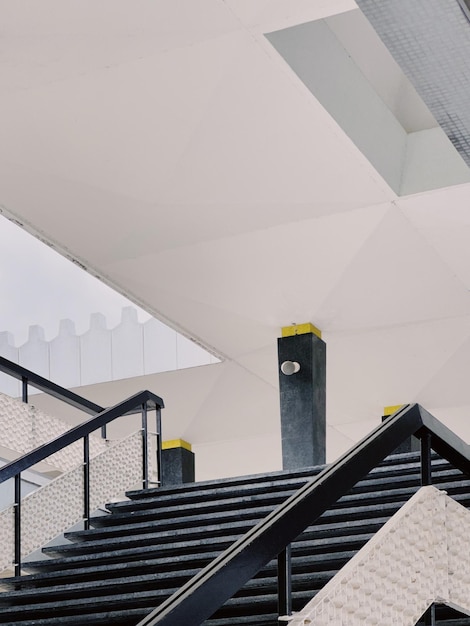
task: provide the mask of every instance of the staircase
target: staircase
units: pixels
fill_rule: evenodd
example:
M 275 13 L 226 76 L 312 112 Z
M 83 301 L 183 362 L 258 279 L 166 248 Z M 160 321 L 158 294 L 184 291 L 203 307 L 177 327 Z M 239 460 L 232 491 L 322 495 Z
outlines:
M 0 580 L 5 592 L 0 594 L 0 623 L 21 626 L 118 624 L 135 625 L 166 598 L 322 469 L 318 467 L 299 471 L 283 472 L 199 483 L 178 487 L 130 492 L 128 501 L 108 505 L 109 515 L 93 518 L 91 530 L 70 532 L 66 536 L 68 543 L 43 549 L 48 559 L 24 564 L 30 575 Z M 294 610 L 299 610 L 373 535 L 409 498 L 420 486 L 420 463 L 416 454 L 391 455 L 306 530 L 292 545 L 293 598 Z M 233 598 L 205 623 L 209 626 L 239 625 L 272 626 L 277 623 L 277 583 L 276 562 L 271 562 Z M 433 483 L 466 507 L 470 507 L 470 479 L 438 457 L 433 457 Z M 465 617 L 443 605 L 436 609 L 436 623 L 444 626 L 470 626 L 470 617 Z

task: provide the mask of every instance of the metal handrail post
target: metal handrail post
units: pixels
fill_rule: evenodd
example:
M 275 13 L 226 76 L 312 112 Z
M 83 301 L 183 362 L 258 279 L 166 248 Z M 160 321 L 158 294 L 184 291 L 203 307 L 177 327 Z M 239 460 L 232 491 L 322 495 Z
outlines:
M 428 431 L 422 434 L 421 439 L 421 486 L 432 485 L 432 477 L 431 454 L 431 435 Z
M 278 588 L 278 613 L 279 617 L 286 616 L 290 616 L 292 613 L 292 579 L 291 556 L 291 544 L 288 544 L 284 550 L 280 552 L 277 558 Z M 280 620 L 280 623 L 288 623 L 281 620 Z
M 103 410 L 89 420 L 72 428 L 54 439 L 34 449 L 15 460 L 11 461 L 0 468 L 0 484 L 14 478 L 14 545 L 13 549 L 15 574 L 21 576 L 21 473 L 71 444 L 83 439 L 83 517 L 85 530 L 90 527 L 90 447 L 89 434 L 101 428 L 110 422 L 120 417 L 137 413 L 141 407 L 143 424 L 143 463 L 144 487 L 148 487 L 148 449 L 147 412 L 148 406 L 164 408 L 163 400 L 148 390 L 139 392 L 114 406 Z M 0 370 L 12 371 L 17 379 L 20 375 L 17 366 L 0 356 Z M 30 380 L 36 381 L 24 373 L 23 382 L 25 389 Z M 19 370 L 25 372 L 24 367 Z
M 142 452 L 143 456 L 142 460 L 143 484 L 143 488 L 147 489 L 149 485 L 149 479 L 148 456 L 148 429 L 147 408 L 147 404 L 146 402 L 142 404 Z
M 84 507 L 83 512 L 84 529 L 87 530 L 90 528 L 90 456 L 89 435 L 85 435 L 83 438 L 84 450 L 83 474 L 84 484 Z
M 15 576 L 21 576 L 21 473 L 17 473 L 14 478 L 14 568 Z
M 158 406 L 156 406 L 156 452 L 157 474 L 157 482 L 160 487 L 162 484 L 162 441 L 161 418 L 161 408 Z
M 28 379 L 26 376 L 22 376 L 22 400 L 24 403 L 28 403 Z
M 435 610 L 435 606 L 433 603 L 426 612 L 424 616 L 424 622 L 425 626 L 435 626 L 436 622 Z

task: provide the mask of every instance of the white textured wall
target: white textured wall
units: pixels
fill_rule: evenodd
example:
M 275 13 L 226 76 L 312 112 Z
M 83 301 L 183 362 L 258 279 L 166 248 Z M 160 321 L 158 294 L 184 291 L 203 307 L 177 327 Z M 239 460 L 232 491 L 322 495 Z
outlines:
M 0 393 L 0 446 L 3 450 L 12 451 L 17 456 L 24 454 L 35 448 L 48 442 L 61 435 L 69 429 L 68 423 L 48 414 L 31 404 L 26 404 L 19 400 Z M 48 465 L 61 471 L 69 469 L 81 463 L 83 459 L 83 446 L 79 441 L 47 458 Z M 99 433 L 90 435 L 90 451 L 93 456 L 105 449 L 106 444 Z
M 69 388 L 117 380 L 218 362 L 216 358 L 197 345 L 153 318 L 143 323 L 138 322 L 137 312 L 132 306 L 122 309 L 121 323 L 110 330 L 102 313 L 96 313 L 91 316 L 89 330 L 78 336 L 72 320 L 61 320 L 58 336 L 49 341 L 45 339 L 44 330 L 39 326 L 30 326 L 28 341 L 17 348 L 10 332 L 0 332 L 0 355 L 29 369 L 62 386 Z M 0 392 L 19 397 L 21 392 L 19 382 L 0 373 Z
M 467 615 L 470 611 L 468 533 L 470 529 L 470 511 L 433 486 L 421 488 L 315 596 L 301 611 L 294 614 L 289 620 L 290 626 L 336 626 L 343 623 L 349 626 L 414 626 L 429 606 L 434 602 L 444 603 Z

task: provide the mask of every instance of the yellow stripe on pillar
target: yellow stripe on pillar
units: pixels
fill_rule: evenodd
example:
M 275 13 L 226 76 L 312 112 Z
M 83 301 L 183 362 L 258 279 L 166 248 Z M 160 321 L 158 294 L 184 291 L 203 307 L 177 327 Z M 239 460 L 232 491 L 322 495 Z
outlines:
M 172 440 L 162 441 L 162 450 L 164 450 L 176 448 L 183 448 L 189 451 L 192 451 L 192 447 L 191 444 L 184 440 L 180 439 L 176 439 Z
M 395 413 L 405 405 L 401 404 L 399 405 L 393 405 L 384 407 L 384 409 L 383 416 L 387 417 L 392 415 Z
M 311 323 L 306 323 L 302 324 L 294 325 L 282 327 L 282 337 L 287 337 L 296 335 L 307 334 L 309 333 L 314 334 L 321 339 L 321 331 Z

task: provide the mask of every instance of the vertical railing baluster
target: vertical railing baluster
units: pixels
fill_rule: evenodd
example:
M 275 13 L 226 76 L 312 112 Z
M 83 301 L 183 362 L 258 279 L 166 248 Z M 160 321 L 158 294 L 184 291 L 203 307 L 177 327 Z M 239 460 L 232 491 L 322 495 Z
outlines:
M 147 407 L 147 403 L 143 403 L 141 411 L 142 411 L 142 451 L 143 455 L 142 462 L 143 484 L 143 488 L 147 489 L 149 485 L 149 479 L 148 456 L 148 440 Z
M 24 376 L 22 378 L 22 400 L 24 403 L 28 403 L 28 378 Z
M 17 473 L 14 478 L 14 568 L 15 576 L 21 576 L 21 473 Z
M 427 626 L 435 626 L 436 622 L 435 613 L 435 606 L 433 603 L 429 608 L 424 615 L 424 625 Z
M 421 436 L 421 486 L 432 485 L 432 478 L 431 455 L 431 435 L 428 431 Z
M 426 431 L 421 438 L 421 486 L 432 485 L 432 475 L 431 452 L 431 434 Z M 424 616 L 424 622 L 425 626 L 435 626 L 435 606 L 434 604 L 429 607 Z
M 279 616 L 287 616 L 292 614 L 292 585 L 291 562 L 291 546 L 290 544 L 277 556 L 278 582 L 278 612 Z
M 84 524 L 84 529 L 87 530 L 90 528 L 90 460 L 89 439 L 89 435 L 85 435 L 83 439 L 84 447 L 83 451 L 84 455 L 83 469 L 84 487 L 84 510 L 83 516 Z
M 162 484 L 162 449 L 161 412 L 161 408 L 158 406 L 156 406 L 156 452 L 157 474 L 156 481 L 160 487 Z

